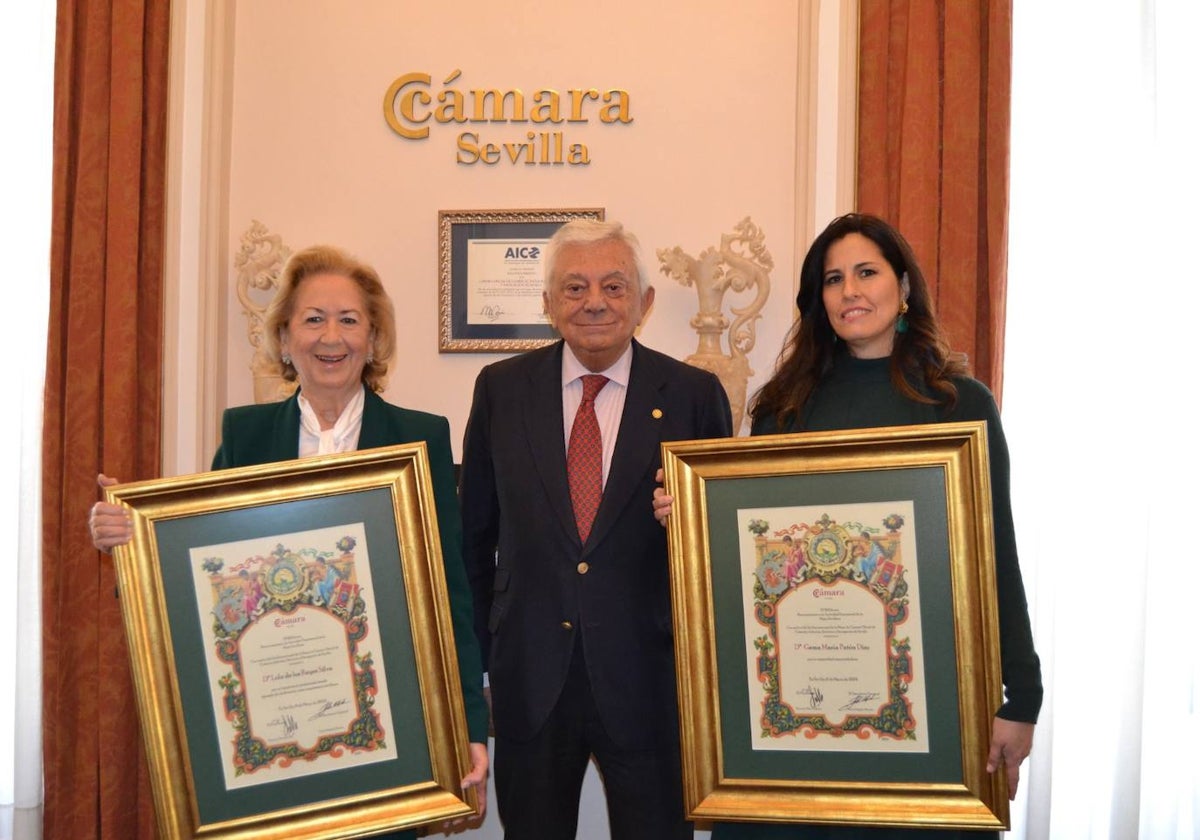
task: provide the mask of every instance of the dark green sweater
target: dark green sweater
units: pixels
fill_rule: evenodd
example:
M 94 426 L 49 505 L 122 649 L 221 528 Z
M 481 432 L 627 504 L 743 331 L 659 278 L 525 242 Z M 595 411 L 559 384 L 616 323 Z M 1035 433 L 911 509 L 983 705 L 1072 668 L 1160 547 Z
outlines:
M 1010 498 L 1009 455 L 996 404 L 989 390 L 981 383 L 966 376 L 955 380 L 959 398 L 954 409 L 915 402 L 901 395 L 891 384 L 888 358 L 863 360 L 839 353 L 832 368 L 805 407 L 801 422 L 788 429 L 778 429 L 772 418 L 762 418 L 753 424 L 752 435 L 781 432 L 816 431 L 983 420 L 987 425 L 995 538 L 995 552 L 1002 672 L 1006 701 L 997 713 L 1001 718 L 1036 724 L 1043 696 L 1039 659 L 1034 648 L 1024 588 L 1017 553 Z
M 954 410 L 911 401 L 896 391 L 890 380 L 889 359 L 861 360 L 841 353 L 807 405 L 800 422 L 780 430 L 772 418 L 762 418 L 753 424 L 752 435 L 982 420 L 987 424 L 992 493 L 1002 674 L 1007 699 L 997 714 L 1005 719 L 1035 723 L 1042 701 L 1040 663 L 1033 644 L 1027 606 L 1017 555 L 1011 508 L 1008 451 L 994 398 L 983 384 L 966 376 L 955 380 L 959 396 Z M 998 833 L 915 828 L 911 829 L 741 823 L 715 823 L 712 840 L 912 840 L 920 838 L 979 840 L 999 837 Z

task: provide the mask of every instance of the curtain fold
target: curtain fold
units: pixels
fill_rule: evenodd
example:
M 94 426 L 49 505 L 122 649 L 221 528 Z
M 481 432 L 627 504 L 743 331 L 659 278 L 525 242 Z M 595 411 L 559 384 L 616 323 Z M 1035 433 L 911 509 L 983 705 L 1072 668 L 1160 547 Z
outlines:
M 43 726 L 45 773 L 45 838 L 153 838 L 156 832 L 112 561 L 92 548 L 86 526 L 87 511 L 98 495 L 94 477 L 100 470 L 127 481 L 159 475 L 160 455 L 162 289 L 169 0 L 59 0 L 55 65 L 51 290 L 43 444 Z
M 896 225 L 911 243 L 930 283 L 939 316 L 954 349 L 967 352 L 974 374 L 1001 398 L 1006 286 L 1012 0 L 860 0 L 860 36 L 858 160 L 858 206 L 861 211 L 878 215 Z

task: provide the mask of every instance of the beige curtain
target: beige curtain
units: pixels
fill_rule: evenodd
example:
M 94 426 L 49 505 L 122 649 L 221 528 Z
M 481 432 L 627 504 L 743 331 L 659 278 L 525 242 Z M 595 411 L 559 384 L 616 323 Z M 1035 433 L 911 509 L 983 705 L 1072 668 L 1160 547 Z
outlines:
M 43 540 L 45 837 L 54 840 L 154 838 L 153 814 L 112 563 L 91 547 L 85 523 L 88 509 L 97 496 L 95 474 L 102 469 L 125 480 L 157 476 L 159 469 L 165 134 L 169 0 L 59 0 L 55 77 L 51 294 L 43 446 Z
M 1011 81 L 1011 0 L 860 0 L 858 208 L 893 222 L 912 244 L 931 285 L 939 316 L 955 349 L 968 353 L 974 374 L 991 387 L 999 400 L 1002 385 L 1007 255 L 1008 176 Z

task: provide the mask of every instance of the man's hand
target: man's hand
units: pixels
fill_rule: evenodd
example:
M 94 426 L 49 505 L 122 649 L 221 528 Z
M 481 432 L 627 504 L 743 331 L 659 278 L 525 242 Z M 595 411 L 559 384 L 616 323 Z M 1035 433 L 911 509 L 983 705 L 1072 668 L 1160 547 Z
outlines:
M 665 529 L 666 525 L 666 518 L 672 513 L 673 497 L 667 494 L 665 490 L 662 486 L 664 479 L 664 473 L 662 468 L 659 468 L 655 475 L 655 479 L 660 485 L 654 489 L 652 504 L 654 516 Z

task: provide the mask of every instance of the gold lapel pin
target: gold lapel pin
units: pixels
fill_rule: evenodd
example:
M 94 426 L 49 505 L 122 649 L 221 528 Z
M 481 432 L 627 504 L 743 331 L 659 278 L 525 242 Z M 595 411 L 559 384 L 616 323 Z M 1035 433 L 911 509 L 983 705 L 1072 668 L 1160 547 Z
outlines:
M 652 410 L 651 415 L 654 419 L 660 419 L 663 417 L 663 413 L 661 409 L 656 408 Z

